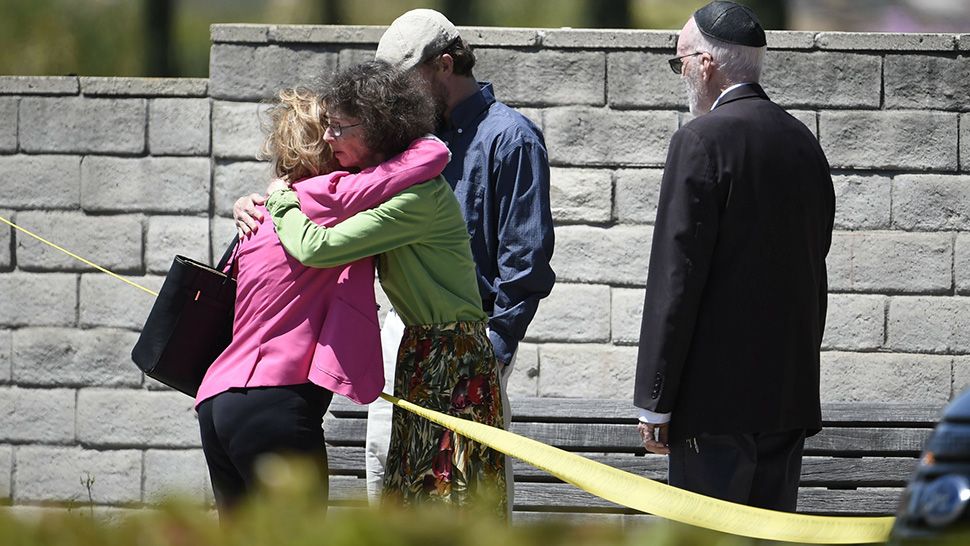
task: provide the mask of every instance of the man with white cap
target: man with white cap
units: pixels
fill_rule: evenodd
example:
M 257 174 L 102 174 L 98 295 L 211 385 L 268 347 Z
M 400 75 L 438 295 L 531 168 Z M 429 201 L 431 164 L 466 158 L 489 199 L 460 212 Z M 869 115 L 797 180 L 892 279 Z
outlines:
M 654 231 L 644 305 L 633 403 L 640 409 L 640 436 L 647 451 L 669 455 L 669 484 L 702 494 L 762 508 L 795 511 L 804 441 L 820 429 L 819 352 L 826 312 L 827 288 L 825 258 L 830 247 L 834 216 L 834 192 L 828 162 L 812 131 L 771 101 L 758 83 L 766 47 L 765 32 L 750 8 L 720 0 L 698 9 L 679 34 L 676 55 L 669 65 L 686 83 L 690 109 L 696 117 L 673 135 L 665 166 Z
M 507 427 L 511 417 L 506 387 L 518 346 L 537 310 L 539 300 L 549 295 L 556 277 L 549 263 L 553 253 L 554 237 L 551 212 L 548 159 L 542 132 L 523 115 L 495 99 L 491 83 L 477 82 L 472 72 L 476 57 L 455 26 L 441 13 L 428 9 L 414 9 L 398 17 L 382 35 L 375 57 L 404 70 L 415 70 L 423 76 L 435 99 L 439 121 L 437 136 L 447 143 L 453 158 L 441 175 L 450 183 L 462 209 L 471 238 L 472 253 L 476 263 L 483 308 L 489 316 L 489 336 L 502 370 L 502 397 Z M 390 433 L 391 405 L 379 400 L 369 406 L 366 457 L 368 494 L 373 502 L 380 493 Z M 393 310 L 386 316 L 382 332 L 385 369 L 385 391 L 393 390 L 395 361 L 403 326 Z M 512 505 L 512 465 L 507 463 L 508 502 Z

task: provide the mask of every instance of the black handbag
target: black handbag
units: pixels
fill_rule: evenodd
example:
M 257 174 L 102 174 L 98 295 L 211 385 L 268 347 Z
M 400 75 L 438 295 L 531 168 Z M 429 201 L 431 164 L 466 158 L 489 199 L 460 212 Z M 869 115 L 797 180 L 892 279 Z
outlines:
M 228 345 L 232 338 L 236 284 L 233 274 L 236 269 L 236 251 L 239 242 L 237 236 L 228 247 L 219 263 L 215 268 L 180 255 L 176 256 L 131 354 L 133 361 L 146 375 L 194 398 L 208 368 Z M 228 275 L 222 272 L 231 256 L 234 261 Z

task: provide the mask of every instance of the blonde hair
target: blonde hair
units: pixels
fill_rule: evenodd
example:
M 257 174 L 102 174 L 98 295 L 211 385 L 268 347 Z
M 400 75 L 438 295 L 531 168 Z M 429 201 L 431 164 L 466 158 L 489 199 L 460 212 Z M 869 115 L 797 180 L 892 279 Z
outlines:
M 267 119 L 263 122 L 263 129 L 266 136 L 257 158 L 271 161 L 274 175 L 292 182 L 333 171 L 335 167 L 331 148 L 324 138 L 327 125 L 327 114 L 318 94 L 304 87 L 285 88 L 278 92 L 274 103 L 266 112 Z

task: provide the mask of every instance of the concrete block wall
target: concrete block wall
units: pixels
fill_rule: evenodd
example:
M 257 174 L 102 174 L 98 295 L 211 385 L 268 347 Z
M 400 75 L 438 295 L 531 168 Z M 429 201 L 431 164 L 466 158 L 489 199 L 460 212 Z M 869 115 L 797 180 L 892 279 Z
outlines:
M 968 35 L 771 32 L 763 82 L 769 94 L 817 135 L 832 164 L 837 196 L 836 232 L 828 262 L 831 292 L 822 363 L 822 397 L 827 401 L 883 401 L 944 403 L 970 385 L 970 137 L 970 92 L 966 91 Z M 283 85 L 312 84 L 334 71 L 371 57 L 383 27 L 214 25 L 209 80 L 0 76 L 0 215 L 155 290 L 176 253 L 213 260 L 231 237 L 230 207 L 237 196 L 264 189 L 269 169 L 258 160 L 260 103 Z M 677 35 L 667 31 L 464 28 L 480 59 L 475 75 L 494 83 L 497 96 L 520 110 L 544 130 L 552 164 L 552 200 L 558 235 L 554 263 L 559 282 L 542 306 L 519 353 L 511 388 L 514 396 L 576 396 L 628 398 L 631 393 L 652 229 L 668 140 L 688 120 L 682 84 L 664 62 L 672 55 Z M 0 224 L 0 450 L 0 496 L 19 506 L 92 501 L 103 508 L 147 504 L 172 489 L 203 502 L 211 500 L 191 401 L 138 374 L 127 356 L 152 302 L 149 297 Z
M 132 365 L 129 354 L 153 301 L 151 297 L 3 225 L 0 229 L 0 423 L 0 497 L 17 506 L 82 503 L 110 506 L 137 506 L 160 499 L 167 492 L 186 494 L 199 503 L 212 499 L 191 401 L 187 397 L 152 384 Z M 207 79 L 166 80 L 69 77 L 44 78 L 3 76 L 0 85 L 0 215 L 68 249 L 156 291 L 176 252 L 211 260 L 210 240 L 227 240 L 224 231 L 213 237 L 210 99 Z

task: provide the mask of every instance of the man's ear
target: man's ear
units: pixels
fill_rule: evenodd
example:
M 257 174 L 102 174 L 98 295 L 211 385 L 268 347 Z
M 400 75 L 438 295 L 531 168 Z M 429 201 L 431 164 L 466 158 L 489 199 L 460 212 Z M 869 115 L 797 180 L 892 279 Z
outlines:
M 452 74 L 454 70 L 454 58 L 449 54 L 445 53 L 440 55 L 438 60 L 439 64 L 438 69 L 446 75 Z
M 702 64 L 702 68 L 701 72 L 703 80 L 707 81 L 708 80 L 712 79 L 713 75 L 714 66 L 713 59 L 711 55 L 707 53 L 703 53 L 700 58 Z

